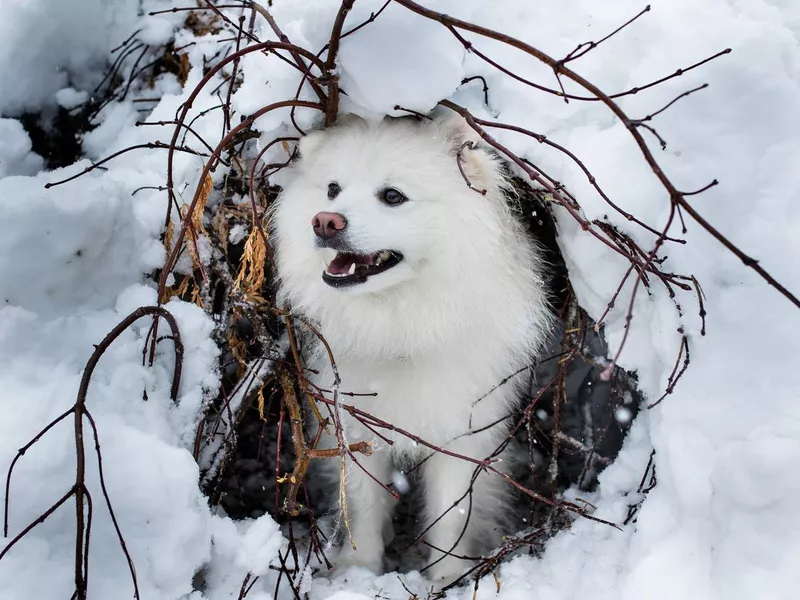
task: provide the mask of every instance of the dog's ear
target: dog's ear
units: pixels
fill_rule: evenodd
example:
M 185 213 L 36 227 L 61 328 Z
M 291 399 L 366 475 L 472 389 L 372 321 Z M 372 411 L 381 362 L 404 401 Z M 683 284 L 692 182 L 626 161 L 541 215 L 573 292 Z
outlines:
M 435 121 L 439 134 L 446 143 L 451 154 L 459 162 L 464 175 L 469 181 L 472 186 L 478 189 L 496 189 L 504 187 L 504 178 L 502 172 L 502 165 L 495 154 L 483 144 L 479 135 L 466 121 L 460 114 L 450 111 L 437 116 Z
M 307 158 L 316 152 L 330 132 L 342 127 L 350 127 L 367 122 L 358 115 L 352 114 L 347 114 L 339 117 L 331 128 L 327 129 L 316 130 L 303 136 L 299 142 L 299 153 L 301 158 Z
M 322 144 L 326 135 L 325 130 L 317 130 L 307 134 L 301 138 L 298 144 L 299 154 L 301 159 L 310 157 Z
M 434 117 L 434 122 L 448 145 L 451 152 L 455 154 L 459 152 L 464 144 L 471 142 L 473 147 L 477 147 L 480 141 L 480 136 L 471 128 L 463 117 L 457 113 L 448 110 L 440 112 Z
M 365 124 L 367 120 L 356 114 L 350 113 L 344 115 L 338 116 L 334 126 L 336 127 L 353 126 L 360 124 Z

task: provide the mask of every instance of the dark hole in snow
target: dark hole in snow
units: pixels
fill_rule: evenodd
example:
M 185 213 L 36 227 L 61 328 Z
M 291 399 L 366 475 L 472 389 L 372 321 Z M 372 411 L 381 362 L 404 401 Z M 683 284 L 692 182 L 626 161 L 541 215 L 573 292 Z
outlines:
M 30 138 L 32 143 L 32 151 L 44 157 L 46 169 L 55 169 L 71 165 L 82 157 L 82 151 L 80 138 L 83 133 L 92 129 L 85 111 L 73 112 L 59 107 L 38 113 L 28 113 L 21 115 L 19 119 Z
M 615 459 L 640 404 L 634 376 L 617 368 L 609 381 L 601 381 L 600 373 L 607 348 L 588 320 L 583 348 L 589 359 L 578 356 L 570 363 L 565 380 L 566 401 L 559 404 L 557 432 L 555 385 L 546 391 L 538 403 L 527 427 L 521 427 L 512 443 L 520 457 L 511 467 L 511 475 L 524 486 L 549 498 L 571 488 L 588 493 L 596 488 L 598 474 Z M 271 512 L 289 534 L 288 517 L 275 509 L 283 503 L 285 489 L 281 487 L 276 498 L 276 471 L 281 475 L 291 472 L 294 462 L 288 415 L 281 431 L 281 463 L 276 470 L 278 431 L 282 392 L 279 384 L 273 380 L 259 393 L 257 384 L 250 393 L 250 407 L 239 416 L 234 435 L 216 451 L 228 457 L 204 477 L 205 491 L 211 502 L 234 519 L 254 518 Z M 551 265 L 548 286 L 552 302 L 562 314 L 566 311 L 570 293 L 567 271 L 557 243 L 557 229 L 543 195 L 531 189 L 523 180 L 516 180 L 520 196 L 514 204 L 517 216 L 544 248 L 546 261 Z M 421 544 L 408 548 L 420 530 L 419 485 L 413 472 L 402 475 L 401 486 L 406 487 L 393 517 L 395 537 L 386 550 L 385 568 L 403 571 L 424 567 L 425 548 Z M 547 527 L 547 534 L 521 549 L 539 553 L 549 536 L 569 524 L 570 520 L 519 492 L 513 501 L 513 529 L 507 533 Z M 278 341 L 285 330 L 279 317 L 258 315 L 275 345 L 269 349 L 253 342 L 256 326 L 248 316 L 241 316 L 232 324 L 239 339 L 245 343 L 248 359 L 271 354 L 291 365 L 291 355 L 278 355 Z M 333 508 L 330 480 L 319 478 L 312 467 L 298 499 L 309 506 L 315 518 L 320 518 Z M 244 375 L 236 365 L 232 349 L 223 343 L 223 385 L 224 391 L 207 417 L 208 424 L 225 412 L 225 400 Z M 549 381 L 560 367 L 558 358 L 540 364 L 532 378 L 528 400 L 538 394 L 540 384 Z M 303 514 L 292 522 L 292 533 L 299 542 L 309 534 L 309 517 Z M 564 327 L 555 333 L 546 357 L 560 353 Z M 228 259 L 236 266 L 242 255 L 240 244 L 228 246 Z M 275 292 L 268 272 L 263 291 L 266 297 Z M 551 463 L 557 446 L 556 470 Z M 522 416 L 524 399 L 514 421 Z M 572 302 L 572 310 L 581 310 Z

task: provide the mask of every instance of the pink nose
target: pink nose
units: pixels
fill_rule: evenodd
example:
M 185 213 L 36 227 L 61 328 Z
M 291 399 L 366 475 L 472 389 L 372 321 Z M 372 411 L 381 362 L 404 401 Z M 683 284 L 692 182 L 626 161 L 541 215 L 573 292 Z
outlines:
M 345 229 L 347 222 L 344 216 L 338 213 L 326 212 L 320 212 L 313 217 L 312 222 L 312 226 L 314 231 L 317 236 L 323 239 L 328 239 L 333 237 L 339 232 Z

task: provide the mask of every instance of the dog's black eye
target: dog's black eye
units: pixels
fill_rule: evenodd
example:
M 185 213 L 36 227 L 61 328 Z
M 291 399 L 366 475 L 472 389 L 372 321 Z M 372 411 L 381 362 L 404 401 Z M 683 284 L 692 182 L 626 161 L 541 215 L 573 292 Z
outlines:
M 331 182 L 328 186 L 328 199 L 334 199 L 341 192 L 341 188 L 337 182 Z
M 393 188 L 389 188 L 382 190 L 379 195 L 381 200 L 385 203 L 391 206 L 395 206 L 405 202 L 409 199 L 398 190 Z

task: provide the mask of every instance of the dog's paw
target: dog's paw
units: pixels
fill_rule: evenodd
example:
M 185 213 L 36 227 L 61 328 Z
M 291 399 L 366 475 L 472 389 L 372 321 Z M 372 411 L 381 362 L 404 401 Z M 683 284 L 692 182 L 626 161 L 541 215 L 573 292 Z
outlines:
M 330 572 L 331 577 L 337 577 L 352 568 L 359 568 L 364 569 L 376 575 L 382 572 L 382 552 L 369 552 L 355 551 L 348 545 L 335 556 L 332 562 L 332 568 Z
M 448 556 L 431 567 L 427 573 L 428 578 L 440 589 L 448 586 L 460 578 L 467 572 L 474 563 L 464 560 Z

